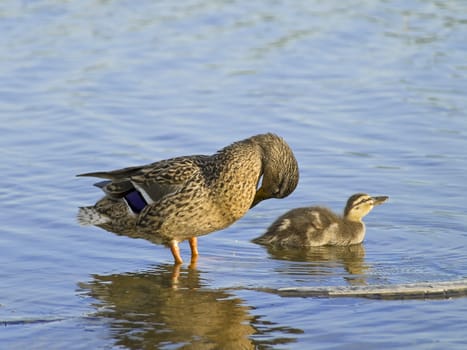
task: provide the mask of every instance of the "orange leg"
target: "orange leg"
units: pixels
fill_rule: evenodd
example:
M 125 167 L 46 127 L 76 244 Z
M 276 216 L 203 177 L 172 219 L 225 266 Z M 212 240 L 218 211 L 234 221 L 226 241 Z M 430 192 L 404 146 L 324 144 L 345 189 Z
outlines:
M 170 243 L 170 249 L 174 258 L 174 263 L 177 264 L 182 264 L 183 262 L 183 261 L 180 255 L 180 249 L 178 245 L 178 241 L 174 240 L 173 239 Z
M 191 253 L 192 257 L 197 256 L 199 255 L 197 245 L 197 237 L 193 237 L 189 239 L 189 246 L 190 244 Z
M 193 237 L 189 239 L 189 243 L 191 251 L 191 265 L 193 268 L 196 264 L 197 259 L 199 254 L 197 246 L 197 237 Z

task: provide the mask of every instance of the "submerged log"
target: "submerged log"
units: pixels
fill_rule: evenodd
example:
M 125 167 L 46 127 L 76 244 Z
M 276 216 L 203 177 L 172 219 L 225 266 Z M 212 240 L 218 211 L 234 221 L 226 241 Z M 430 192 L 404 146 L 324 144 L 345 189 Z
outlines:
M 274 291 L 275 294 L 287 297 L 325 297 L 329 298 L 334 297 L 359 297 L 377 299 L 388 299 L 392 300 L 403 299 L 438 299 L 467 296 L 467 279 L 461 279 L 463 280 L 436 282 L 429 282 L 405 284 L 389 285 L 358 286 L 344 287 L 328 286 L 330 287 L 294 287 L 280 288 Z

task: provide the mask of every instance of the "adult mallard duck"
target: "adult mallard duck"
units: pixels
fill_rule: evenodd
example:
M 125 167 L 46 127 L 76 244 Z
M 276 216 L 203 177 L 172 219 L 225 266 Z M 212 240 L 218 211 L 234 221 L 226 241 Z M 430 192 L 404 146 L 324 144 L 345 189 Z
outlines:
M 385 196 L 372 197 L 364 193 L 353 194 L 348 200 L 342 216 L 338 215 L 326 208 L 322 207 L 308 207 L 292 209 L 281 216 L 268 228 L 266 233 L 259 237 L 253 240 L 253 242 L 265 245 L 272 245 L 296 247 L 303 246 L 323 246 L 328 245 L 345 246 L 362 243 L 365 235 L 365 225 L 362 220 L 375 206 L 383 203 L 389 198 Z
M 263 200 L 271 198 L 284 198 L 294 191 L 299 180 L 298 164 L 291 149 L 283 139 L 275 134 L 268 133 L 251 137 L 234 143 L 211 155 L 196 155 L 173 158 L 141 166 L 137 166 L 106 172 L 85 173 L 77 176 L 89 176 L 109 179 L 95 184 L 104 191 L 105 196 L 94 205 L 80 208 L 78 216 L 79 223 L 96 225 L 107 230 L 135 237 L 145 238 L 155 243 L 164 244 L 170 247 L 176 264 L 182 263 L 178 243 L 188 239 L 190 244 L 192 261 L 198 256 L 197 237 L 225 228 L 240 218 L 251 208 Z

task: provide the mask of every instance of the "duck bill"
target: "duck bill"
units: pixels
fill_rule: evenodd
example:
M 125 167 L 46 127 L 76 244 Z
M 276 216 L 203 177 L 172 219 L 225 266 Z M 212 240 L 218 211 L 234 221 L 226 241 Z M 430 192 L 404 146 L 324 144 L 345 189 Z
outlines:
M 389 197 L 387 196 L 379 196 L 375 197 L 372 197 L 373 201 L 373 205 L 379 205 L 387 201 Z
M 250 207 L 250 209 L 257 205 L 260 202 L 267 198 L 266 194 L 262 187 L 258 189 L 256 193 L 252 203 Z

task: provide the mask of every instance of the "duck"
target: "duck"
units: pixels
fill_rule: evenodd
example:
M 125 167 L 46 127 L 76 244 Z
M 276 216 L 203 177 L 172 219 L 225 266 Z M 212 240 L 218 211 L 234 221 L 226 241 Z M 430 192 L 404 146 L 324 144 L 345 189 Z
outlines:
M 183 263 L 180 252 L 179 243 L 188 239 L 191 251 L 191 261 L 195 263 L 198 256 L 197 237 L 226 228 L 245 215 L 247 211 L 262 201 L 273 198 L 285 198 L 295 190 L 299 179 L 298 163 L 291 148 L 282 137 L 272 133 L 255 135 L 233 143 L 210 155 L 196 155 L 182 156 L 158 161 L 145 165 L 128 167 L 111 171 L 102 171 L 79 174 L 78 177 L 93 177 L 106 179 L 94 184 L 104 192 L 104 196 L 93 205 L 79 208 L 77 218 L 81 225 L 94 225 L 113 232 L 135 238 L 143 238 L 157 244 L 162 244 L 170 248 L 175 264 Z
M 365 193 L 357 193 L 349 197 L 344 210 L 343 215 L 336 214 L 326 207 L 318 206 L 295 208 L 285 213 L 272 223 L 263 235 L 254 239 L 253 242 L 264 245 L 288 247 L 344 246 L 359 244 L 364 240 L 366 228 L 362 220 L 374 207 L 387 201 L 389 196 L 371 196 Z

